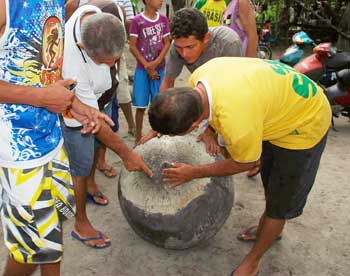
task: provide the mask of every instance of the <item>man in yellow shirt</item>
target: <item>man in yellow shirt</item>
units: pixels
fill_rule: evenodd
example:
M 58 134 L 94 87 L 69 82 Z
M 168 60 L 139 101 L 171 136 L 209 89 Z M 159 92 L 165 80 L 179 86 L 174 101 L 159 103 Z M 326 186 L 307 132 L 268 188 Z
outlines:
M 301 215 L 314 182 L 322 153 L 326 143 L 327 132 L 331 121 L 331 111 L 328 101 L 321 88 L 305 76 L 296 72 L 293 68 L 275 61 L 246 58 L 223 57 L 213 59 L 200 67 L 192 74 L 189 81 L 192 88 L 169 88 L 166 93 L 160 93 L 155 99 L 149 111 L 149 118 L 152 128 L 159 133 L 173 135 L 184 135 L 198 127 L 202 127 L 208 124 L 224 138 L 227 150 L 231 158 L 202 166 L 196 166 L 180 163 L 174 163 L 172 168 L 163 169 L 164 181 L 170 182 L 172 188 L 196 178 L 229 175 L 252 169 L 261 158 L 261 174 L 265 192 L 266 206 L 251 240 L 255 240 L 255 245 L 232 275 L 257 275 L 260 259 L 274 241 L 280 237 L 286 221 Z M 244 238 L 245 232 L 239 237 Z
M 221 25 L 221 22 L 223 14 L 229 2 L 229 0 L 198 0 L 195 5 L 194 7 L 202 13 L 203 13 L 207 20 L 209 28 L 210 27 L 216 27 Z

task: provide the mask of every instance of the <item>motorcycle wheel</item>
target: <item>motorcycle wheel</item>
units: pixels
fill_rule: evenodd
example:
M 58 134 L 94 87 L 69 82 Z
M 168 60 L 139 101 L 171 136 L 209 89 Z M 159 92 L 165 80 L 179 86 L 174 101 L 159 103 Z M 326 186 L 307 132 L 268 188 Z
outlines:
M 272 52 L 271 48 L 267 45 L 258 45 L 257 50 L 257 57 L 263 59 L 271 59 L 272 57 Z

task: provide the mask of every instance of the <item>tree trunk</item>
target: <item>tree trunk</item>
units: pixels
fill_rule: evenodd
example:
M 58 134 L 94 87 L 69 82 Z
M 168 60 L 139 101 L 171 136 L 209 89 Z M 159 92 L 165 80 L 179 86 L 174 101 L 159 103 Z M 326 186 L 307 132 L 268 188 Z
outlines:
M 340 50 L 346 51 L 350 51 L 350 2 L 349 4 L 348 2 L 347 7 L 341 19 L 339 26 L 342 32 L 339 33 L 338 41 L 337 46 Z

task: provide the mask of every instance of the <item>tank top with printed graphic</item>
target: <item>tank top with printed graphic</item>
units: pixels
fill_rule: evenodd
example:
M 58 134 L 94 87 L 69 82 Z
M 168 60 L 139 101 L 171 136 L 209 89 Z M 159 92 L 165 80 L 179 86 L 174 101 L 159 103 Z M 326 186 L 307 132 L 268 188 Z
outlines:
M 45 87 L 61 79 L 61 71 L 63 58 L 64 32 L 63 26 L 64 18 L 64 1 L 60 0 L 40 1 L 42 0 L 20 1 L 15 4 L 11 1 L 5 0 L 6 8 L 6 29 L 0 40 L 0 80 L 17 85 L 36 87 Z M 43 165 L 53 158 L 60 148 L 63 142 L 58 115 L 45 109 L 23 104 L 0 104 L 0 166 L 10 168 L 30 168 Z M 11 93 L 10 89 L 5 93 Z

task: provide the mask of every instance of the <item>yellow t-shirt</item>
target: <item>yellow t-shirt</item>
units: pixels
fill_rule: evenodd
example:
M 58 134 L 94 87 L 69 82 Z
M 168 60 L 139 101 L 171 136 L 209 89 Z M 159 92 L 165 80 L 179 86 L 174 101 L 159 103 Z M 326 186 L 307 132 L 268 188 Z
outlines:
M 308 78 L 286 65 L 275 61 L 250 58 L 220 57 L 211 60 L 194 71 L 189 80 L 190 86 L 193 87 L 199 82 L 205 85 L 207 92 L 211 94 L 212 98 L 211 110 L 212 114 L 210 125 L 223 136 L 228 151 L 233 159 L 239 162 L 249 162 L 257 160 L 260 156 L 262 151 L 262 141 L 269 141 L 273 144 L 283 148 L 296 150 L 310 148 L 316 145 L 328 130 L 331 120 L 331 108 L 321 88 Z
M 220 26 L 222 17 L 227 5 L 226 4 L 226 0 L 221 0 L 217 1 L 213 0 L 201 0 L 200 2 L 199 0 L 195 6 L 200 12 L 204 14 L 207 19 L 208 25 L 209 27 L 213 27 Z

